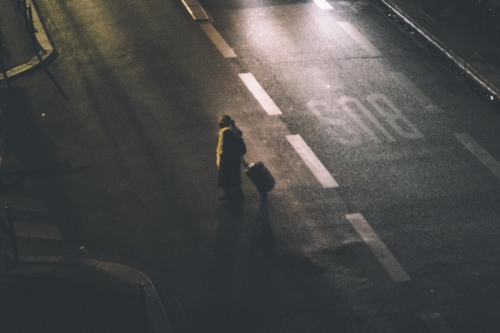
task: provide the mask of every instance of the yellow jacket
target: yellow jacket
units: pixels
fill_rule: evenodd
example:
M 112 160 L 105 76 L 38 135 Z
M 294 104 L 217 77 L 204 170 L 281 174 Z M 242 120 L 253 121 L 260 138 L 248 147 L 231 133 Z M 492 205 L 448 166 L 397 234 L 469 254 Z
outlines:
M 217 168 L 220 168 L 220 164 L 221 156 L 223 152 L 223 140 L 224 134 L 226 131 L 231 129 L 231 127 L 229 126 L 227 127 L 221 128 L 218 133 L 218 142 L 216 152 L 216 162 Z

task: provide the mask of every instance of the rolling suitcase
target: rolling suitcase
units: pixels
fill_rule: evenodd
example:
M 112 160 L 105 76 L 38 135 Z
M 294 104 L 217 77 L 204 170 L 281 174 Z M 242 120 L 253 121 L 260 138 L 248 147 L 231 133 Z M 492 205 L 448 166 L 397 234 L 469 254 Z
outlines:
M 240 158 L 243 166 L 248 177 L 256 187 L 258 191 L 261 195 L 265 195 L 265 194 L 273 189 L 275 184 L 275 180 L 265 165 L 260 161 L 249 165 L 244 158 Z

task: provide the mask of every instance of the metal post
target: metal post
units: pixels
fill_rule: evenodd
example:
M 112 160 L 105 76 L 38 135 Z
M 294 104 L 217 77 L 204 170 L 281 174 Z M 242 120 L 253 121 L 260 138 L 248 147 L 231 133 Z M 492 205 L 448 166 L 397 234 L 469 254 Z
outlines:
M 1 220 L 0 222 L 0 282 L 1 284 L 4 280 L 6 271 L 6 260 L 4 252 L 4 246 L 3 244 L 5 235 L 4 230 L 3 222 Z
M 18 0 L 17 3 L 19 11 L 24 12 L 25 4 L 24 6 L 25 0 Z
M 28 5 L 26 9 L 27 17 L 27 21 L 29 25 L 28 31 L 30 35 L 31 38 L 33 51 L 36 53 L 37 49 L 37 43 L 35 35 L 35 29 L 33 21 L 33 16 L 32 9 L 31 5 Z
M 21 0 L 22 10 L 23 17 L 25 22 L 25 29 L 29 31 L 30 27 L 29 28 L 28 15 L 28 11 L 27 13 L 28 8 L 27 1 L 25 0 Z
M 17 242 L 14 227 L 13 227 L 11 210 L 7 203 L 5 203 L 1 213 L 0 220 L 0 279 L 4 279 L 7 268 L 17 265 L 19 259 L 17 247 Z
M 1 30 L 0 32 L 0 73 L 2 73 L 4 77 L 4 79 L 7 79 L 7 75 L 4 60 L 4 55 L 3 48 L 4 50 L 3 42 L 1 36 Z
M 148 333 L 149 331 L 149 322 L 147 310 L 147 305 L 146 298 L 145 287 L 144 283 L 141 283 L 138 287 L 140 299 L 140 303 L 141 309 L 140 308 L 143 328 L 143 333 Z
M 12 210 L 9 204 L 6 202 L 3 207 L 7 220 L 11 234 L 12 240 L 12 249 L 14 258 L 14 264 L 17 265 L 19 258 L 18 248 L 16 234 L 15 236 L 15 231 L 14 222 L 12 216 Z

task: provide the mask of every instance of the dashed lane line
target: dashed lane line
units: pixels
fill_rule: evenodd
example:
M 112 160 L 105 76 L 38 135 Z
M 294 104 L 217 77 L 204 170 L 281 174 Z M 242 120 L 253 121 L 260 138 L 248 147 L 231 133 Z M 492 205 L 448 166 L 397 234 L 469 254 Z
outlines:
M 305 163 L 309 168 L 313 174 L 324 188 L 334 188 L 339 187 L 339 185 L 317 157 L 311 149 L 306 143 L 300 135 L 287 135 L 287 139 Z
M 361 213 L 347 214 L 346 217 L 361 238 L 366 243 L 392 279 L 396 282 L 404 282 L 412 280 L 407 273 L 388 249 L 365 219 Z
M 201 24 L 201 28 L 223 56 L 223 57 L 227 58 L 231 58 L 238 57 L 234 51 L 227 43 L 224 39 L 214 27 L 211 23 L 205 23 Z
M 475 141 L 469 134 L 465 133 L 456 133 L 455 136 L 473 155 L 475 155 L 478 160 L 487 168 L 500 180 L 500 163 L 490 154 Z
M 325 0 L 313 0 L 316 4 L 321 10 L 330 10 L 334 8 Z
M 348 33 L 350 37 L 358 43 L 369 55 L 373 57 L 377 57 L 381 56 L 381 54 L 377 48 L 370 42 L 353 26 L 348 22 L 337 22 L 337 23 L 344 31 Z
M 281 115 L 282 113 L 281 111 L 256 79 L 251 73 L 242 73 L 238 74 L 240 78 L 252 94 L 260 104 L 268 115 L 272 116 L 277 115 Z
M 347 214 L 346 217 L 361 238 L 368 246 L 385 269 L 394 282 L 406 282 L 411 281 L 410 275 L 406 272 L 372 228 L 361 213 L 355 213 L 353 214 Z M 452 333 L 452 330 L 438 312 L 433 312 L 431 313 L 420 314 L 420 316 L 432 333 Z
M 199 3 L 197 0 L 181 0 L 187 10 L 191 16 L 193 20 L 198 21 L 205 21 L 210 19 L 209 15 L 208 15 L 204 9 Z

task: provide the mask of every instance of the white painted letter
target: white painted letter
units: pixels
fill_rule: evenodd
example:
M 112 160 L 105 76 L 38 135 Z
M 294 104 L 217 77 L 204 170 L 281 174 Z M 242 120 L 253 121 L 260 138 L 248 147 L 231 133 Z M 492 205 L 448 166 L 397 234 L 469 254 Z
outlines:
M 367 97 L 368 101 L 396 132 L 403 137 L 410 139 L 418 139 L 423 138 L 423 134 L 406 118 L 403 114 L 392 102 L 386 95 L 382 94 L 372 94 Z M 389 108 L 393 112 L 387 112 Z

